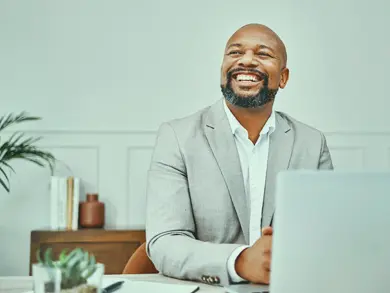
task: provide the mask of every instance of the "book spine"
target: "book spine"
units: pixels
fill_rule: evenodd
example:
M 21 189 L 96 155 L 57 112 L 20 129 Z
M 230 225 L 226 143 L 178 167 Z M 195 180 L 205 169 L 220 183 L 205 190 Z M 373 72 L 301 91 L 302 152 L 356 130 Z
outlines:
M 73 216 L 73 204 L 74 184 L 74 178 L 72 177 L 68 177 L 67 180 L 67 186 L 66 184 L 67 190 L 67 194 L 66 217 L 66 229 L 71 230 L 72 230 Z
M 80 179 L 78 178 L 74 178 L 74 185 L 73 204 L 73 213 L 72 226 L 72 230 L 78 230 L 79 216 L 79 210 L 80 192 Z
M 50 189 L 50 225 L 51 229 L 55 229 L 54 230 L 59 228 L 58 213 L 58 209 L 59 203 L 58 205 L 59 197 L 59 178 L 54 176 L 51 176 Z
M 67 195 L 67 191 L 66 178 L 59 178 L 59 187 L 58 206 L 58 229 L 65 229 L 66 227 L 66 219 Z

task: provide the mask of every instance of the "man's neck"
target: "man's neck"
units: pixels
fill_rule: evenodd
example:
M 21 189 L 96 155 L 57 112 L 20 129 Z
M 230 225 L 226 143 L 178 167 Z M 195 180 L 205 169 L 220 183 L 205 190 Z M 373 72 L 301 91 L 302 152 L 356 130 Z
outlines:
M 247 130 L 248 134 L 248 138 L 255 144 L 265 124 L 271 115 L 272 111 L 273 103 L 269 103 L 263 107 L 255 109 L 241 108 L 233 105 L 227 102 L 227 106 L 235 117 L 243 127 Z

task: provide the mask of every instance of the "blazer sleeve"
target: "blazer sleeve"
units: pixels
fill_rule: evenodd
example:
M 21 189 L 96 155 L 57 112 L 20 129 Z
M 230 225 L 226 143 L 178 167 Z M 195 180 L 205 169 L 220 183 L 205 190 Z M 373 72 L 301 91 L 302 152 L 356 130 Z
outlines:
M 147 179 L 146 237 L 147 245 L 147 253 L 157 269 L 163 274 L 174 278 L 191 280 L 204 282 L 210 284 L 231 284 L 227 269 L 227 264 L 229 257 L 234 250 L 240 246 L 239 244 L 224 244 L 204 242 L 196 239 L 196 229 L 191 202 L 190 193 L 187 179 L 186 164 L 173 128 L 170 124 L 164 123 L 159 129 Z
M 332 170 L 334 169 L 331 156 L 327 143 L 325 136 L 321 132 L 321 140 L 322 140 L 320 156 L 318 165 L 318 169 L 325 170 Z

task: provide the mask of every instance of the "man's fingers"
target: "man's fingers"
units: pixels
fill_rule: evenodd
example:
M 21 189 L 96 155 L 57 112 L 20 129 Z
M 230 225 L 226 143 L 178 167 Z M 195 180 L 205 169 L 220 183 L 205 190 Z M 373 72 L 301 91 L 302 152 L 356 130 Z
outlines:
M 266 257 L 265 258 L 263 262 L 263 267 L 267 270 L 265 271 L 270 271 L 271 267 L 271 259 L 270 255 Z
M 271 227 L 264 227 L 262 230 L 262 235 L 272 235 L 273 233 L 273 228 Z
M 261 284 L 265 284 L 269 285 L 270 281 L 270 271 L 268 270 L 263 270 L 263 275 L 259 283 Z
M 260 269 L 262 270 L 257 271 L 256 277 L 252 280 L 251 281 L 252 283 L 259 284 L 265 284 L 269 285 L 270 279 L 270 271 L 265 269 Z

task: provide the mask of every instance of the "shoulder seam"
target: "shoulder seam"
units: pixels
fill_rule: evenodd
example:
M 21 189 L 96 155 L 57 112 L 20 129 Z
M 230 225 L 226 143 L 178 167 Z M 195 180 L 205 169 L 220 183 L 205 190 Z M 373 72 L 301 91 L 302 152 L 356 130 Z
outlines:
M 182 151 L 182 149 L 179 142 L 176 132 L 174 128 L 171 124 L 171 122 L 166 122 L 166 123 L 171 129 L 173 133 L 179 150 L 181 158 L 183 162 L 183 164 L 185 168 L 185 172 L 187 172 L 187 170 L 184 157 Z

